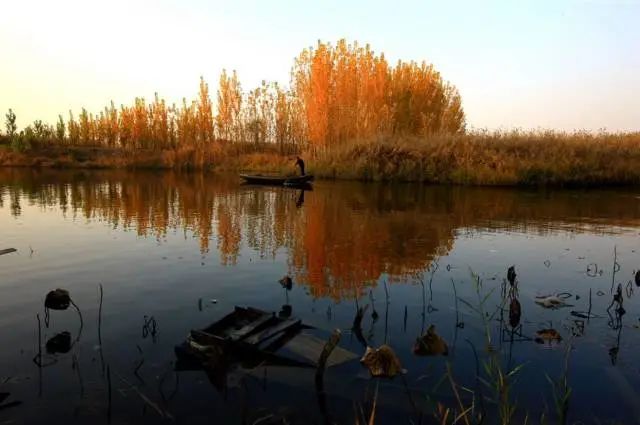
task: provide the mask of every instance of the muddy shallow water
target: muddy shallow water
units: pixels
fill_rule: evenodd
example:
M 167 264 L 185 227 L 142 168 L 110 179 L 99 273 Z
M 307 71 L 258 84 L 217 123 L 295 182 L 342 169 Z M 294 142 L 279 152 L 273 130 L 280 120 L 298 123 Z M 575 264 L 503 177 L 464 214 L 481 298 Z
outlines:
M 509 398 L 516 422 L 558 421 L 552 384 L 566 375 L 570 389 L 568 423 L 636 423 L 640 418 L 640 367 L 636 353 L 640 337 L 640 290 L 633 279 L 640 266 L 640 190 L 523 190 L 318 181 L 312 191 L 243 185 L 233 176 L 102 171 L 46 171 L 0 169 L 0 249 L 17 248 L 17 252 L 0 255 L 0 393 L 11 393 L 0 404 L 0 423 L 212 423 L 356 423 L 357 417 L 369 416 L 377 390 L 375 423 L 436 423 L 437 404 L 460 411 L 446 372 L 448 363 L 463 404 L 489 415 L 488 424 L 497 421 L 496 395 L 485 366 L 491 364 L 509 374 Z M 357 307 L 368 305 L 361 327 L 366 344 L 375 347 L 386 343 L 394 349 L 407 373 L 392 379 L 373 379 L 357 359 L 326 370 L 323 394 L 317 394 L 313 370 L 287 367 L 231 367 L 221 386 L 202 371 L 176 371 L 175 348 L 193 328 L 202 328 L 232 311 L 237 304 L 278 312 L 285 306 L 322 336 L 341 328 L 340 347 L 361 356 L 366 348 L 351 329 Z M 448 356 L 416 356 L 412 350 L 416 339 L 432 325 L 448 344 Z M 44 296 L 56 287 L 68 289 L 79 310 L 44 311 Z M 66 330 L 73 342 L 68 352 L 47 353 L 46 341 Z M 567 305 L 552 310 L 536 303 L 536 296 L 557 295 Z M 536 330 L 557 329 L 562 341 L 536 343 Z M 509 323 L 509 306 L 516 297 L 522 309 L 519 323 Z M 512 264 L 517 272 L 517 293 L 504 281 Z M 285 274 L 293 278 L 293 288 L 288 292 L 277 283 Z M 616 302 L 608 309 L 620 284 L 623 311 Z

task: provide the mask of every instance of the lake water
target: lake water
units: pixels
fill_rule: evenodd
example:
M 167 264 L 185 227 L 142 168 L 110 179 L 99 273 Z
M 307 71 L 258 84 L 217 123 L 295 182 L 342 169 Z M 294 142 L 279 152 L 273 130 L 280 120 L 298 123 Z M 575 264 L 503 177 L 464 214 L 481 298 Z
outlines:
M 566 375 L 570 389 L 568 423 L 637 423 L 640 419 L 639 290 L 633 277 L 640 266 L 640 190 L 525 190 L 317 181 L 311 191 L 241 185 L 235 176 L 192 174 L 2 169 L 0 173 L 0 249 L 17 248 L 17 252 L 0 255 L 0 393 L 10 393 L 0 405 L 0 423 L 248 423 L 357 423 L 358 417 L 369 416 L 376 397 L 375 423 L 435 423 L 439 404 L 461 412 L 446 373 L 448 366 L 465 408 L 474 403 L 476 414 L 484 409 L 490 423 L 497 422 L 496 391 L 475 377 L 491 382 L 484 365 L 512 373 L 508 396 L 515 407 L 514 422 L 558 422 L 552 383 Z M 360 357 L 366 349 L 352 326 L 357 308 L 366 306 L 361 335 L 373 348 L 386 343 L 394 349 L 407 373 L 391 379 L 374 379 L 357 359 L 326 369 L 323 394 L 318 395 L 312 369 L 265 365 L 249 368 L 234 364 L 220 383 L 201 370 L 179 370 L 174 347 L 182 343 L 191 329 L 201 329 L 232 311 L 236 305 L 290 313 L 325 337 L 334 329 L 342 329 L 340 347 Z M 448 345 L 448 356 L 417 356 L 412 351 L 415 341 L 431 324 Z M 45 294 L 56 288 L 68 289 L 82 316 L 73 309 L 44 311 Z M 70 333 L 72 345 L 66 353 L 47 353 L 46 341 L 64 330 Z M 558 331 L 563 341 L 536 343 L 536 332 L 547 327 Z M 536 296 L 557 295 L 567 306 L 553 309 L 536 304 Z M 516 297 L 523 311 L 518 323 L 510 323 L 508 310 Z M 504 281 L 512 264 L 517 272 L 517 294 Z M 607 311 L 620 284 L 624 314 L 616 303 Z M 294 280 L 289 292 L 277 282 L 286 274 Z

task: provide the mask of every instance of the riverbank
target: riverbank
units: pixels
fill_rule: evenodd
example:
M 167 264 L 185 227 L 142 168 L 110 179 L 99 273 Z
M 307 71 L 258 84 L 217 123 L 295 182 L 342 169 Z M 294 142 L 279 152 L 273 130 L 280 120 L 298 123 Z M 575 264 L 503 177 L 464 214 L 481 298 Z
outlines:
M 307 160 L 309 172 L 320 178 L 374 181 L 408 181 L 434 183 L 478 185 L 621 185 L 640 184 L 640 133 L 605 134 L 541 132 L 521 132 L 499 133 L 494 132 L 447 136 L 396 138 L 356 141 L 337 147 L 321 151 L 300 153 Z M 190 170 L 271 172 L 290 173 L 294 171 L 291 153 L 283 154 L 273 145 L 230 145 L 214 142 L 205 148 L 185 147 L 168 150 L 127 150 L 116 148 L 50 145 L 20 152 L 12 149 L 8 144 L 0 145 L 0 166 L 71 168 L 186 169 Z

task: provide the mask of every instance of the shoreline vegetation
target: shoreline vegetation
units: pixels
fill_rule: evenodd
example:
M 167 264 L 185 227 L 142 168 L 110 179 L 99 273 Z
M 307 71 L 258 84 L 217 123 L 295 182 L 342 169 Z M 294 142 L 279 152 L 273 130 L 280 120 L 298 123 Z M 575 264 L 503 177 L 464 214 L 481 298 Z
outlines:
M 10 109 L 5 116 L 5 132 L 0 134 L 0 166 L 76 168 L 117 168 L 271 172 L 294 173 L 292 157 L 299 154 L 307 160 L 309 172 L 320 178 L 418 182 L 479 185 L 607 185 L 640 184 L 640 132 L 630 133 L 531 131 L 467 131 L 460 93 L 429 64 L 399 61 L 393 66 L 369 47 L 341 40 L 334 44 L 319 42 L 315 47 L 305 48 L 294 61 L 289 89 L 264 80 L 256 89 L 244 91 L 235 70 L 230 75 L 223 71 L 219 80 L 215 105 L 210 96 L 208 84 L 201 78 L 197 100 L 170 105 L 156 94 L 152 102 L 137 97 L 132 105 L 116 107 L 113 102 L 97 114 L 83 108 L 77 116 L 70 111 L 66 120 L 61 114 L 55 126 L 38 120 L 18 131 L 16 114 Z
M 210 146 L 202 148 L 188 147 L 161 150 L 143 149 L 128 150 L 96 146 L 70 146 L 50 145 L 19 152 L 0 140 L 0 167 L 28 167 L 101 169 L 106 168 L 197 170 L 219 172 L 249 171 L 253 172 L 293 174 L 294 170 L 292 157 L 296 154 L 302 155 L 309 164 L 309 172 L 322 179 L 345 179 L 369 181 L 387 181 L 496 186 L 581 186 L 640 185 L 640 133 L 608 134 L 542 132 L 521 133 L 520 132 L 431 136 L 424 139 L 412 137 L 392 139 L 355 141 L 335 149 L 318 151 L 288 149 L 286 154 L 274 147 L 240 143 L 229 145 L 215 142 Z

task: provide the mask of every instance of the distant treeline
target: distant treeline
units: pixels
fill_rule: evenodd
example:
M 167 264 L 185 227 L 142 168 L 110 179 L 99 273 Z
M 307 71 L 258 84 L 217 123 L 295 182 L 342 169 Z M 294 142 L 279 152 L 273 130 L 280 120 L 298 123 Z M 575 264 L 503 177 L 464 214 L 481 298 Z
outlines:
M 18 133 L 15 114 L 10 109 L 6 116 L 6 138 L 17 151 L 47 145 L 96 146 L 113 148 L 162 150 L 183 147 L 202 147 L 214 142 L 235 143 L 270 144 L 284 150 L 326 149 L 340 145 L 347 141 L 389 136 L 420 136 L 432 134 L 454 134 L 464 132 L 465 118 L 460 96 L 456 88 L 445 81 L 431 64 L 399 61 L 392 67 L 382 54 L 375 54 L 368 45 L 364 47 L 341 40 L 335 45 L 319 42 L 315 48 L 304 49 L 296 59 L 291 71 L 291 87 L 287 89 L 273 82 L 263 81 L 260 87 L 244 92 L 235 70 L 230 75 L 224 70 L 220 76 L 215 104 L 211 99 L 208 83 L 201 77 L 197 99 L 189 103 L 185 98 L 180 105 L 168 104 L 156 94 L 152 101 L 137 97 L 132 105 L 116 105 L 112 102 L 102 111 L 95 113 L 83 109 L 76 115 L 71 110 L 66 118 L 61 114 L 55 126 L 37 120 Z
M 63 116 L 53 126 L 38 120 L 18 130 L 16 114 L 11 110 L 6 114 L 5 131 L 0 136 L 0 166 L 111 168 L 149 168 L 243 170 L 286 173 L 295 171 L 289 154 L 299 153 L 310 159 L 307 169 L 318 177 L 367 180 L 393 180 L 482 185 L 571 185 L 640 184 L 640 133 L 529 131 L 467 131 L 460 95 L 430 64 L 400 61 L 391 66 L 382 54 L 376 54 L 370 48 L 340 40 L 336 45 L 320 42 L 313 48 L 304 49 L 294 61 L 289 88 L 268 81 L 253 90 L 244 91 L 236 72 L 222 71 L 213 101 L 207 82 L 201 78 L 197 100 L 170 105 L 157 95 L 151 102 L 139 97 L 129 106 L 111 104 L 96 114 L 83 109 L 80 113 Z

